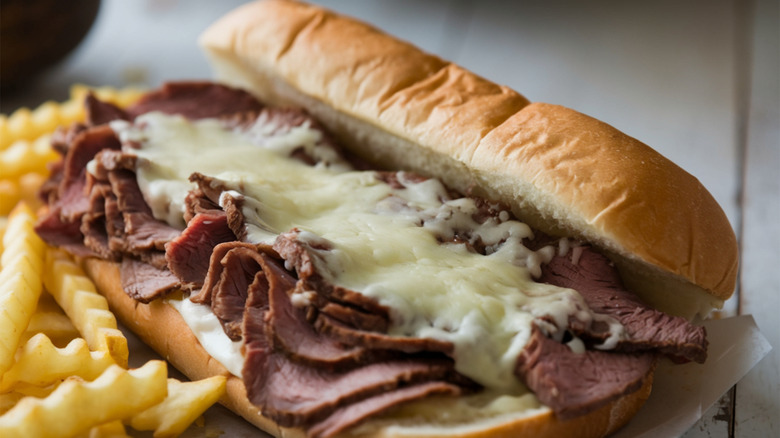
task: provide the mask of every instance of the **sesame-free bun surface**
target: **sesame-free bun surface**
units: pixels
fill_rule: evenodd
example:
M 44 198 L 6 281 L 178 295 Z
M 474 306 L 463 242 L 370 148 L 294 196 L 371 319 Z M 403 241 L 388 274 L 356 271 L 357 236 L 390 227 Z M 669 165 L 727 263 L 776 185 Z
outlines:
M 604 249 L 619 266 L 625 282 L 651 304 L 670 313 L 689 317 L 704 316 L 730 296 L 735 286 L 738 263 L 736 237 L 722 209 L 698 180 L 647 146 L 604 123 L 570 109 L 543 103 L 531 103 L 516 91 L 495 84 L 359 22 L 316 7 L 292 1 L 272 0 L 246 4 L 222 18 L 203 34 L 200 41 L 221 81 L 248 89 L 270 104 L 305 106 L 358 155 L 384 167 L 410 170 L 437 177 L 454 188 L 508 203 L 519 217 L 542 231 L 584 239 Z
M 139 338 L 190 379 L 197 380 L 216 375 L 227 376 L 226 394 L 220 399 L 220 403 L 261 429 L 276 437 L 305 438 L 305 432 L 299 428 L 283 428 L 262 415 L 259 408 L 249 402 L 243 382 L 239 377 L 231 375 L 226 368 L 207 353 L 175 308 L 161 299 L 147 304 L 138 302 L 128 296 L 121 287 L 119 264 L 90 257 L 82 262 L 84 269 L 95 283 L 99 292 L 105 296 L 118 320 L 136 334 Z M 389 437 L 416 436 L 425 431 L 425 436 L 476 438 L 487 437 L 533 437 L 546 438 L 569 437 L 592 438 L 604 436 L 620 428 L 636 414 L 650 394 L 654 370 L 650 370 L 640 389 L 588 414 L 563 422 L 556 419 L 551 410 L 544 408 L 528 415 L 501 422 L 491 422 L 482 427 L 467 426 L 446 428 L 437 433 L 435 425 L 420 422 L 418 430 L 396 431 L 379 422 L 362 426 L 361 437 Z M 343 436 L 356 436 L 347 431 Z
M 440 178 L 452 188 L 508 203 L 517 215 L 542 231 L 582 238 L 606 250 L 619 266 L 625 281 L 648 301 L 666 311 L 691 317 L 705 314 L 729 296 L 734 287 L 737 266 L 736 240 L 723 212 L 697 180 L 643 144 L 605 124 L 564 107 L 531 102 L 513 90 L 500 86 L 356 21 L 301 3 L 274 0 L 246 4 L 214 24 L 200 39 L 221 81 L 248 89 L 270 104 L 303 106 L 330 129 L 352 151 L 374 163 L 387 168 L 405 169 Z M 145 304 L 134 302 L 121 289 L 117 264 L 89 259 L 84 264 L 120 320 L 192 380 L 229 372 L 206 353 L 174 308 L 162 301 Z M 480 437 L 484 436 L 597 437 L 612 433 L 632 418 L 650 394 L 653 373 L 649 373 L 641 389 L 587 415 L 560 423 L 547 408 L 501 421 L 442 428 L 421 422 L 417 431 L 432 436 Z M 280 428 L 249 403 L 241 379 L 230 375 L 223 404 L 274 436 L 304 436 L 301 429 Z M 393 436 L 400 431 L 385 424 L 392 416 L 370 421 L 358 431 L 369 436 Z

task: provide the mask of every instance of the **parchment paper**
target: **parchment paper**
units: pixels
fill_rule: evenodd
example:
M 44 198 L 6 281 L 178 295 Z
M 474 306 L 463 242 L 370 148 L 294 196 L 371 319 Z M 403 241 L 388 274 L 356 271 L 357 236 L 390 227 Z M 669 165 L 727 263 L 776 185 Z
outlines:
M 652 394 L 635 418 L 624 428 L 613 436 L 617 438 L 628 438 L 673 437 L 681 435 L 699 420 L 704 412 L 710 407 L 727 391 L 751 370 L 772 348 L 767 340 L 760 332 L 752 316 L 745 315 L 719 320 L 712 320 L 705 323 L 709 342 L 708 357 L 704 364 L 691 363 L 682 365 L 676 365 L 664 360 L 656 370 Z

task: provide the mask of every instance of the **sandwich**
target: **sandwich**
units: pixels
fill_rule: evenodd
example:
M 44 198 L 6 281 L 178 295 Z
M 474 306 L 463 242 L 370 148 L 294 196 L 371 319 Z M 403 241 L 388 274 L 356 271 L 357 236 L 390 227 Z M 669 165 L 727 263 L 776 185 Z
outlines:
M 627 423 L 650 394 L 655 363 L 663 357 L 682 362 L 707 360 L 706 331 L 695 323 L 731 296 L 737 276 L 737 244 L 726 216 L 705 188 L 693 177 L 644 144 L 595 119 L 561 106 L 535 102 L 364 24 L 305 3 L 271 0 L 246 4 L 212 25 L 200 39 L 220 82 L 171 82 L 124 109 L 88 96 L 87 122 L 59 131 L 52 144 L 62 155 L 41 193 L 49 209 L 36 228 L 43 239 L 78 256 L 122 322 L 188 377 L 228 376 L 228 391 L 221 403 L 274 436 L 606 436 Z

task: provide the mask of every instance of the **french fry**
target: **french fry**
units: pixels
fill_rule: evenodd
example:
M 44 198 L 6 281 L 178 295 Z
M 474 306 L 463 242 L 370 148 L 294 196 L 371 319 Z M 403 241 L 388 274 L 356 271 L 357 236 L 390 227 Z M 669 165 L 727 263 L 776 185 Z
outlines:
M 225 390 L 226 380 L 225 376 L 214 376 L 200 381 L 186 382 L 181 382 L 175 379 L 168 379 L 168 395 L 164 401 L 132 417 L 129 422 L 130 426 L 137 430 L 154 430 L 154 438 L 174 437 L 180 434 L 222 396 Z
M 12 135 L 9 125 L 9 121 L 8 117 L 4 114 L 0 114 L 0 150 L 4 149 L 8 145 L 17 139 Z
M 0 173 L 6 178 L 17 179 L 22 175 L 28 173 L 33 173 L 48 174 L 47 164 L 60 158 L 60 155 L 50 147 L 51 134 L 44 134 L 34 141 L 23 140 L 19 140 L 0 152 Z
M 32 141 L 44 134 L 51 133 L 60 125 L 66 126 L 73 122 L 84 120 L 85 115 L 81 101 L 69 105 L 70 101 L 60 104 L 53 102 L 47 102 L 32 111 L 27 108 L 18 109 L 8 117 L 0 118 L 0 150 L 6 149 L 16 142 L 21 140 Z
M 32 110 L 25 108 L 18 109 L 8 117 L 0 115 L 0 150 L 5 149 L 18 140 L 26 140 L 31 141 L 46 133 L 51 133 L 59 126 L 66 126 L 85 119 L 85 111 L 83 105 L 83 101 L 90 88 L 83 85 L 73 85 L 70 91 L 70 99 L 62 103 L 47 102 Z M 131 88 L 118 90 L 110 87 L 101 87 L 93 90 L 100 99 L 124 107 L 128 106 L 137 100 L 143 94 L 143 90 Z
M 41 280 L 44 244 L 37 235 L 33 228 L 35 217 L 26 205 L 20 203 L 11 214 L 6 231 L 3 236 L 3 250 L 0 261 L 0 375 L 12 366 L 14 355 L 33 313 L 42 290 Z
M 91 382 L 85 382 L 78 378 L 70 378 L 61 384 L 48 397 L 41 399 L 27 397 L 21 400 L 11 409 L 0 417 L 0 436 L 9 438 L 16 437 L 54 437 L 73 436 L 87 431 L 96 426 L 129 417 L 140 410 L 146 409 L 163 401 L 167 394 L 167 367 L 164 361 L 149 361 L 143 367 L 128 371 L 114 364 L 95 380 Z
M 94 283 L 86 276 L 79 266 L 61 251 L 49 249 L 46 254 L 46 272 L 44 276 L 44 283 L 47 289 L 65 312 L 86 341 L 91 350 L 107 351 L 119 366 L 127 367 L 128 352 L 127 341 L 123 334 L 118 330 L 115 316 L 109 311 L 107 302 L 103 296 L 97 293 Z
M 61 124 L 59 106 L 56 102 L 49 101 L 44 103 L 34 110 L 31 115 L 32 124 L 39 133 L 50 133 L 57 129 Z
M 29 396 L 38 398 L 42 398 L 46 397 L 52 393 L 57 387 L 61 382 L 45 386 L 31 385 L 32 384 L 23 383 L 17 384 L 13 391 L 25 396 Z
M 48 177 L 39 173 L 28 173 L 19 177 L 18 182 L 20 201 L 25 202 L 32 210 L 37 211 L 43 204 L 42 200 L 39 198 L 38 193 L 42 185 Z
M 80 336 L 79 332 L 52 296 L 44 290 L 40 295 L 36 309 L 28 325 L 27 330 L 23 337 L 23 342 L 27 342 L 31 338 L 38 333 L 42 333 L 49 337 L 54 345 L 60 347 L 64 347 L 72 340 Z
M 30 258 L 30 262 L 34 263 L 36 270 L 40 272 L 43 260 L 42 256 L 45 245 L 35 232 L 34 227 L 36 219 L 35 215 L 29 207 L 21 203 L 12 211 L 8 221 L 6 231 L 3 236 L 4 251 L 0 259 L 0 266 L 3 270 L 14 259 L 22 257 L 26 257 Z M 36 254 L 36 258 L 31 256 Z
M 0 416 L 12 408 L 16 403 L 24 397 L 24 395 L 20 393 L 16 392 L 10 392 L 6 393 L 0 393 Z
M 86 436 L 89 438 L 123 438 L 128 436 L 123 423 L 117 420 L 97 426 L 93 427 Z
M 74 339 L 80 336 L 78 331 L 67 316 L 63 313 L 59 312 L 43 312 L 37 309 L 31 318 L 26 331 L 22 337 L 22 342 L 25 343 L 38 334 L 43 334 L 47 336 L 55 346 L 64 347 Z
M 21 191 L 17 180 L 4 178 L 0 180 L 0 216 L 7 216 L 18 202 L 21 198 Z
M 90 352 L 86 343 L 82 338 L 73 339 L 65 348 L 57 348 L 46 335 L 39 333 L 29 340 L 16 355 L 16 361 L 10 369 L 0 378 L 0 392 L 7 391 L 19 382 L 42 386 L 49 385 L 71 376 L 77 376 L 89 381 L 95 379 L 110 366 L 114 364 L 114 360 L 104 351 Z
M 33 132 L 31 112 L 28 108 L 20 108 L 10 115 L 10 117 L 0 120 L 0 146 L 0 150 L 7 148 L 10 144 L 19 139 L 29 139 L 28 136 Z M 32 139 L 36 136 L 33 134 Z
M 2 256 L 4 249 L 3 238 L 5 234 L 5 232 L 8 226 L 8 218 L 4 216 L 0 216 L 0 257 Z

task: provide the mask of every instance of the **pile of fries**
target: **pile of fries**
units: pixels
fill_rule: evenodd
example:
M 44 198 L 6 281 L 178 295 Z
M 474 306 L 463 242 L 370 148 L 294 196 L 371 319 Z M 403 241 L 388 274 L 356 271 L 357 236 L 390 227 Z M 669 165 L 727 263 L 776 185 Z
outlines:
M 0 115 L 0 437 L 63 437 L 74 436 L 107 437 L 127 436 L 126 424 L 135 430 L 154 431 L 154 437 L 178 436 L 224 394 L 226 378 L 219 376 L 195 382 L 183 382 L 169 378 L 165 361 L 153 360 L 136 369 L 128 369 L 128 344 L 105 300 L 79 266 L 69 255 L 46 245 L 34 231 L 38 211 L 43 207 L 37 197 L 37 190 L 48 175 L 48 164 L 60 158 L 48 145 L 55 129 L 84 119 L 83 100 L 89 89 L 75 85 L 69 101 L 62 103 L 47 102 L 34 110 L 20 109 L 8 117 Z M 140 91 L 101 88 L 92 91 L 101 99 L 126 107 L 140 96 Z

